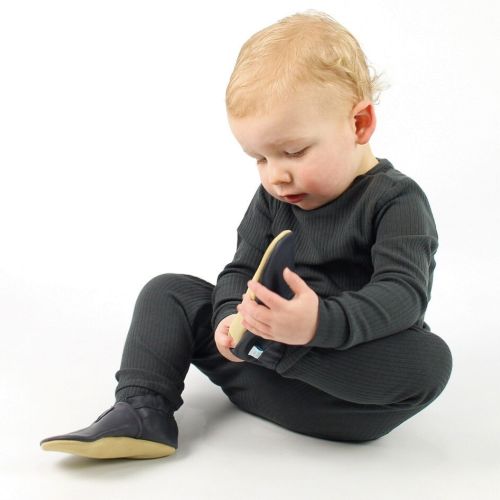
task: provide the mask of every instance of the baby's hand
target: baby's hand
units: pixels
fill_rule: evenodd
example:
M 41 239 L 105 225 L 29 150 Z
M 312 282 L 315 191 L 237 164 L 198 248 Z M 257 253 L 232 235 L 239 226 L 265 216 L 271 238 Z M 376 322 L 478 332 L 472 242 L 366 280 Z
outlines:
M 242 326 L 254 334 L 266 339 L 292 345 L 305 345 L 312 340 L 318 327 L 319 309 L 319 297 L 300 276 L 288 269 L 283 275 L 286 282 L 294 294 L 293 299 L 287 300 L 270 290 L 260 283 L 252 280 L 247 284 L 255 295 L 264 305 L 259 304 L 246 295 L 242 303 L 236 307 L 243 318 Z
M 232 321 L 238 314 L 232 314 L 221 320 L 215 331 L 214 335 L 214 339 L 217 347 L 222 356 L 231 361 L 236 362 L 242 362 L 245 361 L 235 356 L 228 348 L 235 348 L 235 341 L 228 333 Z

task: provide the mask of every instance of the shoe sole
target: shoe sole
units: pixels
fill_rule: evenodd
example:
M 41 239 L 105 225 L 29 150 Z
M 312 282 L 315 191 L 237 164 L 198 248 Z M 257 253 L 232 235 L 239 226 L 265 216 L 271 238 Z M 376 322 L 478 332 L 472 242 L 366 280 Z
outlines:
M 77 455 L 89 458 L 102 459 L 127 458 L 134 459 L 148 459 L 164 457 L 174 454 L 177 449 L 168 445 L 151 441 L 138 439 L 127 437 L 106 437 L 90 442 L 71 440 L 59 440 L 49 441 L 41 444 L 42 449 L 48 451 L 58 451 Z
M 284 230 L 275 237 L 268 246 L 254 275 L 252 279 L 254 281 L 260 282 L 260 280 L 268 262 L 275 248 L 282 239 L 292 232 L 291 230 Z M 235 341 L 235 345 L 239 342 L 246 331 L 246 329 L 242 324 L 242 317 L 240 313 L 237 313 L 230 326 L 228 333 Z M 251 290 L 248 287 L 245 295 L 249 295 L 250 299 L 255 300 L 256 298 L 255 293 Z

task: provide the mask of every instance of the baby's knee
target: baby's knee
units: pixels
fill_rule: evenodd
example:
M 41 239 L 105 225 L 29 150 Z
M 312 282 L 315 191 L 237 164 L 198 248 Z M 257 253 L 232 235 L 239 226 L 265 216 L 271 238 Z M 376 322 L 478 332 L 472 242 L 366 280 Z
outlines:
M 423 334 L 421 348 L 418 353 L 419 358 L 418 369 L 415 375 L 415 383 L 419 394 L 413 398 L 419 399 L 418 404 L 427 404 L 436 399 L 446 386 L 451 374 L 453 361 L 451 352 L 448 346 L 444 340 L 434 333 L 429 332 Z
M 182 274 L 170 273 L 163 273 L 165 274 L 158 275 L 149 280 L 142 288 L 139 295 L 139 300 L 151 302 L 157 300 L 163 301 L 166 297 L 170 296 L 182 298 L 187 293 L 190 287 L 190 276 Z
M 163 273 L 165 274 L 158 275 L 149 280 L 143 287 L 141 291 L 141 295 L 154 293 L 162 293 L 166 290 L 174 289 L 177 288 L 182 281 L 184 281 L 183 277 L 184 275 L 173 273 Z
M 434 362 L 435 366 L 434 385 L 437 392 L 436 397 L 445 388 L 451 375 L 453 360 L 451 352 L 449 347 L 443 339 L 433 333 L 435 345 L 434 348 Z
M 195 296 L 197 298 L 196 303 L 200 300 L 204 301 L 208 300 L 211 296 L 214 286 L 198 277 L 186 274 L 169 273 L 165 273 L 154 277 L 147 282 L 142 289 L 139 296 L 141 300 L 163 300 L 167 297 L 171 297 L 175 301 L 183 304 L 187 301 L 192 301 Z
M 178 283 L 184 280 L 185 276 L 186 275 L 174 273 L 165 273 L 156 276 L 152 278 L 145 284 L 144 288 L 162 288 L 174 286 Z

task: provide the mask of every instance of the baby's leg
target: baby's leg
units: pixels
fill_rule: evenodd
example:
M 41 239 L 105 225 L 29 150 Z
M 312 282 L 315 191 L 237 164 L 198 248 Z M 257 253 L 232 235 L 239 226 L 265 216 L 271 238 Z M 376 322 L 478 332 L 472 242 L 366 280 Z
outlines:
M 160 394 L 168 400 L 174 412 L 184 403 L 181 397 L 184 386 L 184 380 L 190 366 L 191 358 L 196 347 L 196 342 L 202 341 L 201 337 L 207 335 L 214 337 L 213 333 L 206 330 L 210 327 L 212 312 L 211 296 L 214 285 L 196 277 L 182 274 L 163 274 L 152 279 L 143 288 L 138 297 L 123 352 L 120 369 L 115 375 L 118 382 L 116 389 L 116 399 L 120 400 L 152 391 Z
M 94 458 L 153 458 L 171 455 L 177 447 L 178 428 L 172 413 L 183 403 L 180 395 L 184 386 L 184 378 L 189 367 L 196 340 L 200 338 L 198 323 L 206 324 L 211 322 L 211 292 L 214 286 L 200 279 L 187 275 L 164 274 L 153 279 L 144 286 L 137 300 L 122 359 L 121 368 L 116 375 L 119 382 L 116 392 L 116 403 L 102 414 L 88 427 L 42 440 L 41 447 L 49 451 L 61 451 Z
M 354 347 L 345 351 L 313 348 L 294 365 L 281 374 L 253 363 L 239 363 L 221 362 L 214 346 L 211 356 L 206 349 L 204 358 L 192 361 L 217 384 L 240 409 L 271 421 L 290 430 L 325 439 L 340 441 L 369 441 L 383 436 L 430 404 L 442 391 L 450 376 L 452 360 L 448 347 L 437 335 L 414 330 L 405 332 Z
M 279 364 L 277 370 L 283 377 L 295 379 L 304 382 L 352 407 L 352 414 L 344 423 L 344 436 L 358 439 L 373 439 L 384 435 L 403 422 L 423 409 L 436 399 L 445 387 L 450 377 L 452 366 L 452 358 L 450 350 L 446 343 L 436 334 L 415 328 L 360 345 L 347 350 L 313 348 L 293 365 L 280 373 Z

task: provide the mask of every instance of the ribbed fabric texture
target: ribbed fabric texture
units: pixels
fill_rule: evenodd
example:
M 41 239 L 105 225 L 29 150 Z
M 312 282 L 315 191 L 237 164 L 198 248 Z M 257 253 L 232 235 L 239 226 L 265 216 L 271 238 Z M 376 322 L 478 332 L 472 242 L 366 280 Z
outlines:
M 161 394 L 169 401 L 172 408 L 176 411 L 183 403 L 181 396 L 184 386 L 184 380 L 193 357 L 198 349 L 195 344 L 197 338 L 202 339 L 203 346 L 213 341 L 213 334 L 207 321 L 207 316 L 211 317 L 212 307 L 206 297 L 211 295 L 214 286 L 199 278 L 186 275 L 163 274 L 155 277 L 148 282 L 139 293 L 123 352 L 120 369 L 115 375 L 119 383 L 116 389 L 116 400 L 124 400 L 129 396 L 141 395 L 150 391 Z
M 211 323 L 214 329 L 225 316 L 236 313 L 236 308 L 268 245 L 277 234 L 286 229 L 294 231 L 296 238 L 296 271 L 319 296 L 319 322 L 316 334 L 307 347 L 347 349 L 353 346 L 402 331 L 414 325 L 431 331 L 424 318 L 431 291 L 438 237 L 434 219 L 426 195 L 416 182 L 396 169 L 387 159 L 378 159 L 379 163 L 368 172 L 357 177 L 348 189 L 337 199 L 317 209 L 306 211 L 297 206 L 281 202 L 268 194 L 260 184 L 237 230 L 237 248 L 233 260 L 219 274 L 213 296 L 214 311 Z M 307 351 L 302 346 L 289 346 L 286 363 L 292 364 Z
M 388 160 L 380 159 L 378 164 L 367 173 L 357 177 L 349 188 L 339 198 L 315 210 L 305 211 L 295 206 L 279 202 L 259 186 L 237 230 L 237 248 L 233 261 L 222 270 L 215 286 L 195 276 L 169 273 L 155 277 L 145 285 L 138 297 L 117 378 L 116 399 L 150 391 L 161 394 L 175 412 L 181 405 L 185 376 L 192 363 L 209 378 L 241 409 L 298 432 L 333 440 L 357 441 L 375 439 L 385 434 L 430 404 L 446 386 L 452 367 L 451 353 L 446 343 L 431 331 L 423 318 L 430 297 L 438 236 L 426 196 L 415 182 L 395 169 Z M 224 317 L 234 313 L 269 243 L 284 229 L 292 229 L 296 238 L 295 270 L 320 297 L 319 324 L 315 337 L 305 346 L 288 346 L 274 371 L 250 362 L 236 363 L 227 360 L 217 351 L 213 332 Z
M 168 273 L 153 278 L 142 289 L 137 300 L 120 367 L 116 375 L 119 382 L 116 391 L 117 399 L 149 391 L 161 394 L 174 412 L 181 406 L 185 375 L 192 363 L 223 391 L 243 411 L 263 417 L 291 430 L 326 439 L 353 441 L 375 439 L 385 434 L 430 404 L 445 387 L 451 372 L 451 354 L 445 342 L 435 334 L 414 327 L 403 332 L 344 350 L 320 348 L 303 348 L 305 355 L 281 373 L 252 363 L 237 363 L 226 360 L 217 350 L 211 325 L 212 309 L 211 298 L 215 286 L 195 276 Z M 205 397 L 193 404 L 211 404 Z

